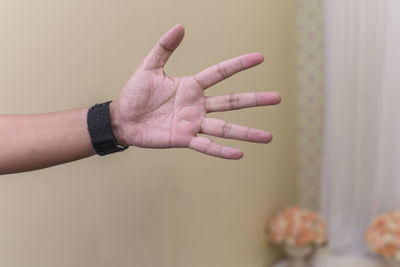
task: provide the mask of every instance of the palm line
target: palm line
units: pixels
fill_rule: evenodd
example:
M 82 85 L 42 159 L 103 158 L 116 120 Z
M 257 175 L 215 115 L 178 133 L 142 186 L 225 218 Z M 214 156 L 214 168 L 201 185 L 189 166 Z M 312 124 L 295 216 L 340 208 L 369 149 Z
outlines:
M 136 116 L 138 119 L 146 115 L 155 111 L 161 107 L 173 98 L 175 103 L 175 98 L 177 91 L 177 87 L 176 87 L 171 95 L 168 97 L 158 105 L 152 109 L 149 110 L 144 112 L 139 115 Z M 179 81 L 177 82 L 180 82 L 180 78 Z M 179 86 L 179 83 L 178 84 Z
M 174 95 L 173 103 L 172 108 L 172 116 L 170 122 L 170 127 L 169 134 L 170 136 L 169 141 L 171 147 L 172 145 L 172 131 L 173 123 L 175 115 L 175 109 L 176 99 L 177 91 L 179 90 L 179 86 L 181 82 L 181 78 L 178 78 L 177 84 L 173 95 Z M 165 80 L 165 75 L 164 78 Z

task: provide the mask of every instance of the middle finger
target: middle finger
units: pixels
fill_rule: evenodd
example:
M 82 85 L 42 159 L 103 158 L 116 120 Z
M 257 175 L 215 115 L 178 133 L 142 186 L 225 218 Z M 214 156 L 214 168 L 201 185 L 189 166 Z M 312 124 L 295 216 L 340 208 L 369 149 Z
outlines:
M 217 96 L 207 97 L 205 102 L 206 112 L 226 111 L 245 108 L 260 106 L 273 105 L 280 103 L 281 99 L 280 95 L 275 92 L 250 92 L 248 93 L 243 93 L 223 95 Z

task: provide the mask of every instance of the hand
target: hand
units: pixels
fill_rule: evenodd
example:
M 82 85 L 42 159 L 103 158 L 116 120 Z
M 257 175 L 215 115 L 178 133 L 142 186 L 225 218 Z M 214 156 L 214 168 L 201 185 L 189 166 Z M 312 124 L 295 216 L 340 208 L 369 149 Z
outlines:
M 236 148 L 222 146 L 204 137 L 198 136 L 199 133 L 220 137 L 262 143 L 268 143 L 272 140 L 272 136 L 269 132 L 228 123 L 218 119 L 207 118 L 206 114 L 210 112 L 223 111 L 259 106 L 278 104 L 280 100 L 280 94 L 273 92 L 257 92 L 205 97 L 204 90 L 242 70 L 250 68 L 262 63 L 264 59 L 260 53 L 254 53 L 245 55 L 225 61 L 208 68 L 193 76 L 177 78 L 166 75 L 163 69 L 169 57 L 183 39 L 185 29 L 180 25 L 176 25 L 163 36 L 144 60 L 130 79 L 121 93 L 119 99 L 111 104 L 111 110 L 114 132 L 117 139 L 121 145 L 131 145 L 140 147 L 155 148 L 187 147 L 206 154 L 228 159 L 240 159 L 243 155 L 242 151 Z

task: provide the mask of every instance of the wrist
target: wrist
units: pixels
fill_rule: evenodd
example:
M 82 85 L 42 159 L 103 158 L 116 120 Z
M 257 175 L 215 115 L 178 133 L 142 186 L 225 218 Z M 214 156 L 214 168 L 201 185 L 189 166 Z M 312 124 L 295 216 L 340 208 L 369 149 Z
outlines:
M 129 146 L 129 145 L 125 140 L 123 133 L 118 110 L 118 102 L 116 101 L 112 101 L 109 106 L 110 112 L 110 114 L 111 124 L 114 136 L 118 143 L 119 144 L 123 146 Z

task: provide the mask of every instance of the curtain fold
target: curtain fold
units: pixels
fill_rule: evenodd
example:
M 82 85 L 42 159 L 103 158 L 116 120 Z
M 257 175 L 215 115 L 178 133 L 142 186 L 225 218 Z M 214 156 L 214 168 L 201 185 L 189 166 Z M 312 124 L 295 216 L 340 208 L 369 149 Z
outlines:
M 400 205 L 400 31 L 400 0 L 324 0 L 325 24 L 325 119 L 323 160 L 321 190 L 321 211 L 328 223 L 328 230 L 330 238 L 329 249 L 338 255 L 352 255 L 363 256 L 367 255 L 364 234 L 373 217 L 380 213 L 399 209 Z

